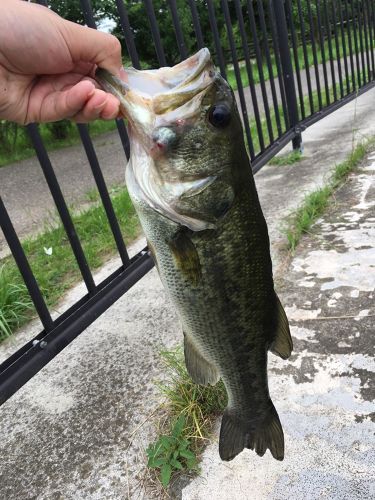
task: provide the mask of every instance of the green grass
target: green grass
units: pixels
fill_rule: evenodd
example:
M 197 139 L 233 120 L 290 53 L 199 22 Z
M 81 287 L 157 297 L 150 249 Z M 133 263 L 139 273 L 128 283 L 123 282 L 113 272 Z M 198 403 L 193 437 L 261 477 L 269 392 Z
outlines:
M 375 137 L 363 143 L 357 145 L 353 150 L 348 159 L 336 166 L 327 184 L 306 196 L 301 205 L 292 216 L 288 218 L 288 224 L 285 232 L 288 243 L 288 249 L 292 252 L 294 252 L 303 234 L 308 232 L 311 226 L 324 211 L 330 203 L 330 199 L 335 190 L 343 183 L 351 171 L 359 164 L 366 154 L 375 145 Z
M 80 280 L 80 273 L 65 232 L 61 225 L 47 229 L 39 235 L 23 242 L 23 247 L 33 271 L 47 303 L 51 307 L 59 301 L 67 290 Z M 35 313 L 14 260 L 9 256 L 2 260 L 0 270 L 0 342 L 10 335 L 13 331 L 32 317 Z M 115 245 L 104 209 L 101 204 L 93 207 L 84 212 L 73 215 L 73 221 L 91 270 L 97 268 L 105 263 L 109 256 L 115 253 Z M 129 244 L 139 233 L 139 224 L 128 194 L 125 188 L 120 188 L 112 191 L 112 201 L 125 241 Z M 45 250 L 52 248 L 52 254 L 48 255 Z
M 182 347 L 169 351 L 161 351 L 161 358 L 165 368 L 165 378 L 163 382 L 157 384 L 161 392 L 166 397 L 166 419 L 162 421 L 160 432 L 162 436 L 173 436 L 175 422 L 182 417 L 184 424 L 180 434 L 181 438 L 189 441 L 189 449 L 195 456 L 199 455 L 210 437 L 215 419 L 225 408 L 227 404 L 227 396 L 224 384 L 221 380 L 214 386 L 203 386 L 195 384 L 186 369 Z M 174 469 L 173 474 L 178 474 L 180 471 Z
M 314 59 L 313 50 L 311 44 L 306 45 L 307 59 L 307 64 L 305 59 L 302 45 L 298 47 L 297 52 L 298 63 L 300 69 L 305 69 L 307 65 L 309 67 L 314 66 Z M 268 65 L 264 62 L 259 72 L 258 64 L 253 64 L 252 67 L 253 79 L 255 84 L 260 83 L 260 72 L 264 72 L 263 73 L 264 80 L 269 80 L 270 76 Z M 336 40 L 332 39 L 332 54 L 333 60 L 337 60 L 339 58 L 343 58 L 343 38 L 339 33 L 338 40 L 339 51 L 337 53 L 335 41 Z M 234 90 L 238 88 L 234 70 L 232 66 L 227 66 L 227 79 Z M 240 66 L 241 80 L 244 87 L 249 86 L 249 80 L 247 70 L 245 65 Z M 323 60 L 323 52 L 319 44 L 316 42 L 316 52 L 318 64 L 321 64 Z M 274 54 L 270 55 L 272 70 L 272 74 L 275 79 L 277 76 L 277 67 Z M 329 64 L 329 52 L 328 39 L 323 44 L 325 57 L 328 66 Z M 345 34 L 345 41 L 347 54 L 348 56 L 348 34 Z M 355 54 L 354 33 L 352 33 L 353 54 Z M 360 51 L 360 36 L 357 32 L 358 51 Z M 295 69 L 295 62 L 293 54 L 291 52 L 293 64 Z M 370 49 L 371 47 L 370 39 L 368 37 L 368 45 Z M 364 49 L 365 51 L 365 43 L 363 43 Z
M 300 161 L 303 157 L 302 153 L 298 151 L 292 151 L 290 153 L 272 158 L 268 163 L 269 165 L 282 166 L 291 165 L 296 163 Z
M 35 151 L 28 137 L 25 127 L 20 127 L 12 146 L 5 147 L 3 144 L 0 144 L 0 167 L 35 156 Z M 77 127 L 76 126 L 70 127 L 69 136 L 65 139 L 56 139 L 46 125 L 42 124 L 38 126 L 40 133 L 47 151 L 51 151 L 63 148 L 81 143 Z M 116 129 L 116 125 L 115 121 L 109 121 L 97 120 L 90 123 L 89 127 L 91 138 L 113 130 Z

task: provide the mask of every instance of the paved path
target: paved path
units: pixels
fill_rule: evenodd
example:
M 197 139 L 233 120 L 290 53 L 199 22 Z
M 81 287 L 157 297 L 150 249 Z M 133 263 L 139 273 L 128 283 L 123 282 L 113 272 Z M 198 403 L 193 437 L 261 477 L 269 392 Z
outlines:
M 202 477 L 183 490 L 176 485 L 176 496 L 186 500 L 210 498 L 217 500 L 295 498 L 299 500 L 322 497 L 353 500 L 374 497 L 370 485 L 375 447 L 368 417 L 371 397 L 367 377 L 372 376 L 369 358 L 373 353 L 370 335 L 373 304 L 368 282 L 374 260 L 361 259 L 373 246 L 373 196 L 368 188 L 371 171 L 364 169 L 348 185 L 338 202 L 339 211 L 327 215 L 314 230 L 315 237 L 305 240 L 288 271 L 280 267 L 279 275 L 285 276 L 285 287 L 279 291 L 290 317 L 295 343 L 295 356 L 287 363 L 270 356 L 271 392 L 286 432 L 286 460 L 282 463 L 270 460 L 268 452 L 262 460 L 250 452 L 244 452 L 233 462 L 223 465 L 217 461 L 217 435 L 204 456 Z M 167 299 L 154 269 L 115 304 L 0 409 L 0 472 L 1 496 L 9 500 L 86 500 L 161 499 L 159 492 L 145 490 L 145 448 L 155 436 L 152 416 L 161 399 L 152 381 L 163 378 L 163 369 L 158 354 L 162 345 L 169 347 L 182 344 L 182 337 L 176 316 Z M 300 163 L 285 167 L 265 167 L 255 178 L 270 232 L 274 262 L 280 265 L 279 246 L 283 239 L 281 231 L 284 216 L 300 203 L 305 194 L 324 182 L 335 163 L 344 160 L 351 151 L 354 128 L 358 137 L 375 135 L 374 90 L 313 126 L 305 134 L 305 157 Z M 41 326 L 35 322 L 0 346 L 0 362 L 38 332 Z M 84 287 L 78 285 L 57 308 L 63 310 L 84 294 Z M 345 322 L 326 323 L 322 316 L 354 315 Z M 120 263 L 113 261 L 100 271 L 101 278 L 110 274 Z M 369 168 L 374 160 L 368 159 L 364 166 Z

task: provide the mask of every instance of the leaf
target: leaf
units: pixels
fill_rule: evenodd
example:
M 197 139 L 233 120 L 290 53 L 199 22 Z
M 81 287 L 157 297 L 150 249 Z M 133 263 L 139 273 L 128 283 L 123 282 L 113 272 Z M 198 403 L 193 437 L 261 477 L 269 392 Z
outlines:
M 167 463 L 167 462 L 166 458 L 159 458 L 154 460 L 154 467 L 160 467 L 165 464 Z
M 187 459 L 196 459 L 196 457 L 194 453 L 192 451 L 184 449 L 180 449 L 179 452 L 181 456 Z
M 167 487 L 170 481 L 172 470 L 172 468 L 170 464 L 164 464 L 161 469 L 161 482 L 164 487 Z
M 170 437 L 164 436 L 162 436 L 159 440 L 158 442 L 166 449 L 170 448 L 173 445 L 174 439 Z
M 186 461 L 186 465 L 188 469 L 195 469 L 198 463 L 197 459 L 195 458 L 193 459 L 189 459 Z
M 180 469 L 179 470 L 183 469 L 183 467 L 181 463 L 177 460 L 175 459 L 171 459 L 170 462 L 172 466 L 176 469 Z
M 176 437 L 180 436 L 183 430 L 185 423 L 185 419 L 183 415 L 181 415 L 176 422 L 172 431 L 172 435 L 175 437 Z

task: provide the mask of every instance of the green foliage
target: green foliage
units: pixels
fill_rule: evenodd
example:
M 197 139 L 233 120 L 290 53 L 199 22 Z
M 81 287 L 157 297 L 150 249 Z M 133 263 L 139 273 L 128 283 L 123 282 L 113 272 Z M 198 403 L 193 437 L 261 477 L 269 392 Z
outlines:
M 16 267 L 9 268 L 4 265 L 0 267 L 0 342 L 10 335 L 14 329 L 18 328 L 28 317 L 33 308 L 33 305 L 27 291 L 26 287 L 23 283 Z
M 14 148 L 17 141 L 18 134 L 19 130 L 19 126 L 15 123 L 4 120 L 0 120 L 0 141 L 1 149 L 5 152 L 9 152 Z
M 81 278 L 79 269 L 64 229 L 60 224 L 55 227 L 46 230 L 37 236 L 23 242 L 23 247 L 32 269 L 46 301 L 49 306 L 56 304 L 65 292 Z M 10 334 L 18 327 L 25 323 L 32 315 L 34 310 L 28 294 L 13 258 L 7 256 L 2 262 L 2 266 L 0 274 L 0 324 L 0 341 Z M 91 270 L 98 268 L 117 250 L 103 206 L 98 204 L 83 212 L 73 215 L 73 221 Z M 139 233 L 139 227 L 138 220 L 126 189 L 122 188 L 111 193 L 112 203 L 126 243 L 132 241 Z
M 35 151 L 30 141 L 26 127 L 17 125 L 10 122 L 5 122 L 10 125 L 16 125 L 17 129 L 16 137 L 13 141 L 12 135 L 6 140 L 0 140 L 0 167 L 27 158 L 35 156 Z M 58 149 L 76 144 L 80 142 L 78 131 L 74 124 L 67 126 L 63 125 L 66 132 L 59 130 L 54 131 L 55 124 L 39 124 L 39 130 L 47 151 Z M 116 125 L 115 121 L 97 120 L 89 124 L 90 136 L 94 137 L 101 134 L 115 129 Z M 56 135 L 65 135 L 65 138 L 57 138 Z M 57 128 L 61 127 L 61 122 L 56 122 Z M 1 135 L 1 122 L 0 124 L 0 137 Z
M 181 415 L 175 423 L 171 431 L 171 435 L 163 435 L 154 443 L 150 445 L 146 451 L 148 458 L 148 467 L 160 470 L 160 480 L 165 489 L 170 482 L 173 471 L 192 470 L 197 470 L 197 459 L 195 453 L 190 449 L 191 445 L 190 441 L 184 437 L 185 418 Z
M 289 153 L 281 156 L 277 156 L 273 158 L 269 161 L 269 165 L 270 165 L 282 166 L 291 165 L 300 161 L 303 157 L 301 152 L 299 151 L 293 151 Z
M 170 351 L 162 351 L 161 356 L 165 366 L 166 372 L 166 381 L 158 384 L 160 391 L 166 396 L 168 403 L 168 408 L 173 418 L 177 418 L 182 414 L 185 418 L 185 435 L 192 439 L 196 445 L 205 440 L 209 434 L 214 416 L 224 410 L 227 404 L 227 396 L 224 384 L 221 380 L 214 386 L 204 386 L 195 384 L 192 380 L 186 369 L 182 348 L 178 348 Z
M 166 381 L 157 385 L 167 400 L 167 420 L 162 427 L 165 431 L 160 438 L 147 449 L 147 454 L 149 458 L 148 467 L 158 468 L 160 473 L 160 479 L 164 487 L 168 485 L 173 474 L 177 473 L 182 470 L 197 470 L 197 461 L 196 457 L 202 449 L 209 437 L 214 419 L 227 406 L 227 396 L 225 387 L 222 381 L 214 386 L 203 386 L 195 384 L 187 372 L 184 360 L 183 350 L 179 347 L 173 350 L 160 352 L 165 366 Z
M 50 123 L 49 123 L 45 125 L 47 129 L 50 132 L 53 139 L 58 141 L 66 139 L 69 137 L 71 129 L 72 129 L 73 125 L 71 121 L 64 119 L 66 120 L 61 120 L 56 122 Z

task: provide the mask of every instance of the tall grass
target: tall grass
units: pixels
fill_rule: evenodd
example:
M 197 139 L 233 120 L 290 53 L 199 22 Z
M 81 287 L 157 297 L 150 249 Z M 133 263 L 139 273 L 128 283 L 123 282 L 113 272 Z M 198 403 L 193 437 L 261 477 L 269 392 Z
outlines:
M 35 276 L 48 305 L 52 306 L 57 303 L 68 289 L 80 280 L 80 274 L 78 266 L 63 227 L 59 224 L 55 227 L 50 227 L 34 238 L 28 239 L 23 242 L 23 247 Z M 12 257 L 7 257 L 1 262 L 0 283 L 0 342 L 8 336 L 17 328 L 30 319 L 35 312 L 17 267 Z M 97 204 L 84 212 L 73 214 L 73 221 L 89 265 L 91 269 L 98 268 L 117 250 L 104 209 L 101 204 Z M 117 218 L 126 243 L 131 242 L 139 234 L 140 228 L 135 212 L 126 189 L 120 188 L 113 192 L 111 197 Z M 52 253 L 48 252 L 50 248 Z

